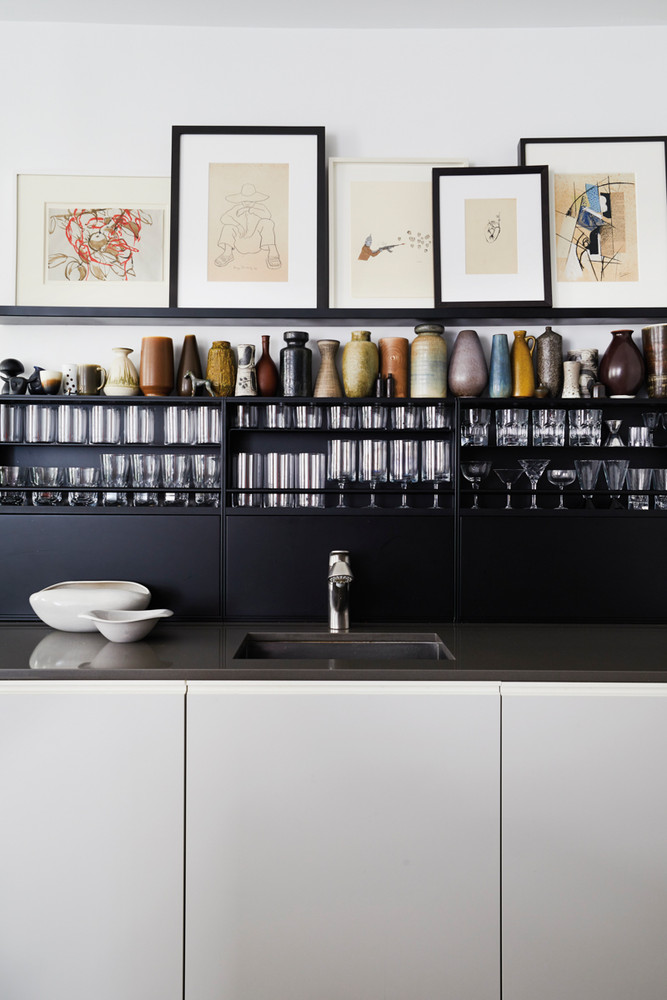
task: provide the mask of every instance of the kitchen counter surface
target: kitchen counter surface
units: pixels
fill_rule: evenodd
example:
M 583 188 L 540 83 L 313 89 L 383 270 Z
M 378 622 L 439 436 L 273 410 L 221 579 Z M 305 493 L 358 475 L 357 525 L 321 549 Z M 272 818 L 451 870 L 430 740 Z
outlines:
M 463 625 L 439 624 L 368 626 L 371 631 L 438 633 L 455 659 L 395 661 L 289 660 L 235 659 L 235 654 L 247 632 L 328 631 L 321 625 L 288 623 L 183 624 L 168 622 L 159 624 L 145 641 L 124 644 L 110 643 L 98 633 L 65 633 L 40 624 L 15 623 L 0 625 L 0 680 L 231 680 L 374 681 L 516 681 L 656 683 L 667 682 L 667 625 Z M 363 626 L 354 626 L 352 632 L 363 631 Z

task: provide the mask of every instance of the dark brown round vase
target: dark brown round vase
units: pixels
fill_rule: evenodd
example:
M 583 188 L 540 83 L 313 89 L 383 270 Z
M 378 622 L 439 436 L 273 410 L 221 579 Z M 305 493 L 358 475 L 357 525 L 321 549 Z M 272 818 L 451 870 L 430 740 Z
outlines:
M 609 396 L 634 396 L 641 387 L 644 380 L 645 369 L 642 355 L 632 338 L 633 330 L 617 330 L 611 332 L 612 340 L 601 359 L 599 369 L 599 379 L 605 386 Z
M 174 358 L 173 339 L 165 337 L 150 336 L 142 339 L 140 366 L 140 388 L 145 396 L 164 396 L 172 393 L 174 386 Z
M 667 397 L 667 325 L 655 325 L 642 328 L 642 343 L 646 367 L 647 385 L 648 396 L 652 398 L 662 398 Z

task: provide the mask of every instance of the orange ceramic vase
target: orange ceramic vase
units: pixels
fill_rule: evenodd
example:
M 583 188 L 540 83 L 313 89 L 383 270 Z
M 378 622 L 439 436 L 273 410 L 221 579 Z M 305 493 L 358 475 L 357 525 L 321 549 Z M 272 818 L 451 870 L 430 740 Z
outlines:
M 152 336 L 142 338 L 140 365 L 140 388 L 145 396 L 162 396 L 171 394 L 174 387 L 174 354 L 173 339 L 165 337 Z
M 512 397 L 532 397 L 535 393 L 535 376 L 532 356 L 535 345 L 535 338 L 526 336 L 526 330 L 514 331 L 514 340 L 511 351 L 512 391 Z

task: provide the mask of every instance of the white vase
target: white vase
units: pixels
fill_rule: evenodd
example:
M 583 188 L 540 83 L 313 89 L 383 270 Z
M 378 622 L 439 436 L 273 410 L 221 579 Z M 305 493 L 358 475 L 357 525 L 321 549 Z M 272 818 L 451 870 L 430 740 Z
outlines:
M 106 396 L 131 396 L 138 395 L 140 390 L 139 375 L 136 368 L 129 359 L 132 349 L 119 347 L 112 349 L 113 357 L 109 366 L 107 379 L 102 390 Z
M 234 396 L 257 396 L 257 381 L 255 359 L 255 345 L 245 344 L 238 345 L 238 363 Z
M 581 363 L 578 361 L 567 361 L 563 363 L 563 383 L 562 398 L 580 398 L 580 385 L 579 381 L 580 377 Z

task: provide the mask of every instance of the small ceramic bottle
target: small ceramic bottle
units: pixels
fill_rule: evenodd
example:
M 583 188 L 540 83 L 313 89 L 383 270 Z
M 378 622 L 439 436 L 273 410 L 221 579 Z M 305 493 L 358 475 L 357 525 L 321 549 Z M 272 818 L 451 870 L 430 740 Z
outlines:
M 251 344 L 243 344 L 238 346 L 238 363 L 234 396 L 257 396 L 257 382 L 255 360 L 255 346 Z
M 279 380 L 279 375 L 277 367 L 271 357 L 269 349 L 270 338 L 269 335 L 262 335 L 262 353 L 256 365 L 257 384 L 259 396 L 276 396 L 278 390 Z
M 449 389 L 454 396 L 461 397 L 470 397 L 479 396 L 484 390 L 488 381 L 488 369 L 482 346 L 478 334 L 473 330 L 461 330 L 456 339 L 452 352 L 449 368 Z
M 282 335 L 287 345 L 280 350 L 280 385 L 283 397 L 308 397 L 312 395 L 312 352 L 305 346 L 309 336 L 307 332 L 299 331 L 287 331 Z
M 489 378 L 489 396 L 493 398 L 506 398 L 511 396 L 512 384 L 509 344 L 507 334 L 493 334 L 492 343 Z
M 533 365 L 533 352 L 535 345 L 535 338 L 531 336 L 527 338 L 525 330 L 514 331 L 514 340 L 511 351 L 512 381 L 512 397 L 533 397 L 535 392 L 535 375 Z
M 416 336 L 411 345 L 410 360 L 410 397 L 415 398 L 444 398 L 447 394 L 447 347 L 443 338 L 444 328 L 441 324 L 421 324 L 415 327 Z
M 217 397 L 230 396 L 234 393 L 236 381 L 236 365 L 233 352 L 229 341 L 214 341 L 208 353 L 206 373 L 206 377 L 211 383 Z
M 379 371 L 379 355 L 377 346 L 371 342 L 371 331 L 352 331 L 350 341 L 343 346 L 342 365 L 343 384 L 346 396 L 350 398 L 359 398 L 373 396 L 375 381 Z
M 112 348 L 113 357 L 109 365 L 107 378 L 102 389 L 103 394 L 109 396 L 131 396 L 138 395 L 140 390 L 139 375 L 134 365 L 129 359 L 129 355 L 133 352 L 131 348 Z

